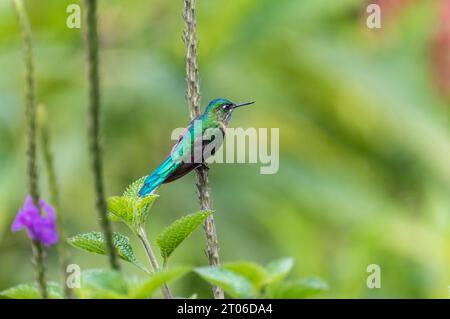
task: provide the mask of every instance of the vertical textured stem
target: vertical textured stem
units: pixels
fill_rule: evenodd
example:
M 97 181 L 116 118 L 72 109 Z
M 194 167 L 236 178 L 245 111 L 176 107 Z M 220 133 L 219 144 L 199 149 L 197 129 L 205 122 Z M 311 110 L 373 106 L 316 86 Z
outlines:
M 35 92 L 34 69 L 32 43 L 31 29 L 25 7 L 22 0 L 14 0 L 14 6 L 16 10 L 20 24 L 22 34 L 24 49 L 25 74 L 26 82 L 26 110 L 27 142 L 27 152 L 26 150 L 27 160 L 28 192 L 32 198 L 35 206 L 39 208 L 39 198 L 38 179 L 36 159 L 36 115 Z M 45 274 L 45 266 L 44 262 L 45 252 L 40 242 L 32 240 L 32 261 L 34 265 L 36 275 L 36 279 L 41 296 L 45 299 L 48 297 L 47 292 Z
M 47 299 L 48 295 L 46 281 L 46 271 L 44 261 L 45 257 L 45 253 L 44 248 L 40 242 L 33 240 L 32 243 L 32 262 L 34 266 L 35 270 L 35 276 L 38 286 L 40 294 L 43 299 Z
M 72 291 L 67 284 L 68 273 L 67 272 L 67 267 L 69 263 L 70 257 L 67 247 L 67 242 L 65 241 L 66 235 L 64 224 L 64 216 L 61 210 L 59 196 L 59 192 L 54 164 L 53 155 L 51 151 L 51 143 L 46 112 L 44 105 L 38 105 L 38 122 L 40 141 L 46 170 L 50 194 L 50 200 L 56 211 L 59 219 L 58 225 L 58 229 L 60 237 L 60 240 L 58 244 L 59 259 L 63 281 L 64 291 L 66 298 L 73 298 Z
M 158 271 L 159 269 L 159 265 L 155 255 L 146 235 L 144 229 L 140 228 L 138 231 L 137 235 L 138 237 L 141 241 L 144 247 L 146 254 L 148 258 L 153 272 Z M 173 296 L 167 284 L 164 284 L 162 288 L 162 292 L 166 299 L 173 299 Z
M 187 88 L 186 93 L 188 100 L 190 111 L 191 120 L 200 115 L 200 87 L 198 61 L 198 53 L 197 51 L 198 45 L 196 27 L 196 5 L 195 0 L 184 0 L 184 4 L 183 17 L 185 22 L 185 26 L 183 34 L 183 39 L 186 50 L 186 76 Z
M 190 110 L 190 116 L 192 120 L 200 114 L 200 87 L 197 49 L 198 45 L 196 29 L 196 5 L 195 0 L 184 0 L 184 5 L 183 16 L 185 23 L 185 28 L 183 34 L 183 40 L 185 44 L 186 52 L 186 76 L 187 88 L 186 93 Z M 206 251 L 208 258 L 209 265 L 216 266 L 220 264 L 219 255 L 218 240 L 213 215 L 210 215 L 204 223 L 204 229 L 206 237 Z M 196 170 L 197 174 L 197 180 L 196 184 L 198 191 L 200 205 L 202 210 L 212 210 L 212 204 L 208 182 L 208 170 L 203 166 Z M 216 299 L 224 299 L 224 293 L 222 289 L 213 285 L 213 294 Z
M 86 8 L 86 37 L 87 57 L 88 71 L 89 93 L 88 132 L 89 148 L 91 159 L 91 166 L 93 174 L 96 197 L 96 206 L 100 220 L 100 225 L 105 236 L 110 265 L 113 269 L 118 270 L 120 269 L 116 253 L 113 242 L 111 225 L 107 215 L 107 206 L 104 192 L 102 159 L 101 155 L 100 138 L 100 98 L 99 75 L 98 37 L 97 30 L 97 0 L 85 0 Z

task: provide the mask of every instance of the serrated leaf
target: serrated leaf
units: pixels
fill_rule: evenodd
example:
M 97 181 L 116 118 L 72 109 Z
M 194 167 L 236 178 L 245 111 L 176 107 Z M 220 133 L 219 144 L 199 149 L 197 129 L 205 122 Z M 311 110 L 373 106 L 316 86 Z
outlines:
M 151 194 L 145 197 L 141 197 L 132 195 L 116 196 L 109 197 L 107 201 L 108 207 L 108 211 L 113 220 L 117 221 L 119 219 L 126 223 L 134 232 L 140 227 L 144 227 L 147 217 L 154 202 L 159 196 L 155 194 Z M 133 193 L 134 191 L 132 185 L 128 188 L 133 190 L 127 190 L 125 194 Z
M 152 296 L 156 290 L 162 287 L 164 283 L 168 283 L 173 281 L 181 277 L 187 273 L 190 269 L 187 267 L 175 267 L 177 268 L 165 269 L 161 270 L 157 272 L 152 273 L 149 278 L 138 284 L 134 286 L 130 295 L 131 298 L 148 298 Z
M 170 225 L 157 237 L 156 242 L 161 250 L 161 254 L 164 259 L 167 259 L 180 244 L 200 225 L 204 222 L 208 216 L 213 213 L 209 211 L 199 211 L 199 212 L 187 215 L 177 220 Z
M 107 199 L 108 212 L 115 220 L 120 219 L 128 224 L 132 224 L 133 220 L 132 211 L 133 213 L 132 199 L 128 197 L 112 196 Z
M 97 232 L 90 232 L 88 233 L 80 234 L 67 239 L 68 243 L 74 247 L 90 252 L 98 254 L 106 255 L 107 253 L 105 238 L 103 233 Z M 125 236 L 118 233 L 113 233 L 113 242 L 117 253 L 120 258 L 133 264 L 145 271 L 148 272 L 137 259 L 135 255 L 131 245 L 130 246 L 129 238 Z
M 128 293 L 128 285 L 121 273 L 113 270 L 93 269 L 82 272 L 81 279 L 81 289 L 77 290 L 77 294 L 82 298 L 89 299 L 94 298 L 109 299 L 126 298 Z
M 132 247 L 129 241 L 129 238 L 125 236 L 118 233 L 114 233 L 116 234 L 113 234 L 113 239 L 114 245 L 116 248 L 120 257 L 124 260 L 125 260 L 134 264 L 135 264 L 139 263 L 135 255 Z
M 252 290 L 252 286 L 251 282 L 242 276 L 235 273 L 227 269 L 220 267 L 203 267 L 195 269 L 195 270 L 201 277 L 207 281 L 212 284 L 220 287 L 232 297 L 235 298 L 249 298 L 253 297 Z
M 296 299 L 305 298 L 313 296 L 318 293 L 328 290 L 328 286 L 325 282 L 320 279 L 316 278 L 305 278 L 292 281 L 280 282 L 272 284 L 267 287 L 267 297 L 271 298 L 284 299 Z
M 134 200 L 133 205 L 133 223 L 135 227 L 139 227 L 140 226 L 145 225 L 146 220 L 149 213 L 154 202 L 159 196 L 159 195 L 154 194 L 150 194 L 143 198 L 139 197 L 139 198 Z
M 99 232 L 90 232 L 76 235 L 67 239 L 68 243 L 74 247 L 90 252 L 101 254 L 105 254 L 106 252 L 105 242 L 103 234 Z
M 38 288 L 35 283 L 28 283 L 26 284 L 21 284 L 10 288 L 0 292 L 0 296 L 13 299 L 42 299 Z M 48 297 L 51 299 L 60 299 L 64 298 L 62 289 L 58 283 L 52 282 L 48 282 L 47 287 Z
M 140 178 L 127 187 L 123 194 L 124 198 L 126 196 L 133 198 L 139 198 L 139 191 L 142 187 L 147 176 L 144 176 Z
M 255 295 L 259 290 L 269 279 L 269 275 L 265 269 L 261 266 L 255 263 L 243 261 L 238 261 L 236 262 L 228 263 L 223 265 L 222 267 L 233 272 L 238 275 L 242 276 L 252 283 Z
M 292 257 L 288 257 L 281 259 L 277 260 L 270 263 L 266 266 L 266 270 L 268 273 L 270 277 L 270 282 L 278 282 L 282 280 L 288 275 L 292 268 L 294 264 L 294 261 Z

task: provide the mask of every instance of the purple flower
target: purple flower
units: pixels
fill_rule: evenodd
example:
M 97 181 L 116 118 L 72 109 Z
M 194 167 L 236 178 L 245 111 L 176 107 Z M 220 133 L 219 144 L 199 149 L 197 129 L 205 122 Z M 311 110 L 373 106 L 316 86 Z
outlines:
M 40 241 L 43 245 L 48 246 L 55 244 L 58 240 L 58 236 L 55 211 L 52 206 L 46 203 L 42 200 L 38 201 L 41 209 L 42 215 L 40 213 L 38 209 L 34 204 L 32 198 L 28 195 L 26 198 L 24 205 L 19 211 L 12 225 L 12 231 L 16 232 L 25 227 L 30 238 L 30 239 Z

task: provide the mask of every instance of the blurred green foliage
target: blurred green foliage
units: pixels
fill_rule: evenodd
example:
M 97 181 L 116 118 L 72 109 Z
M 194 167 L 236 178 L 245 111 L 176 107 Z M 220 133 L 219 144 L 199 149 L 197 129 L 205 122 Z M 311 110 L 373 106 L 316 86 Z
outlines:
M 222 261 L 251 260 L 260 264 L 287 255 L 295 258 L 294 277 L 319 276 L 329 284 L 329 290 L 320 297 L 447 297 L 450 279 L 450 109 L 447 101 L 440 96 L 431 69 L 430 47 L 438 25 L 438 1 L 414 1 L 386 20 L 379 31 L 366 28 L 366 0 L 248 0 L 206 1 L 198 0 L 199 51 L 203 106 L 212 98 L 224 97 L 237 101 L 256 100 L 255 106 L 235 114 L 231 123 L 233 127 L 280 127 L 280 171 L 273 175 L 260 175 L 258 164 L 213 164 L 210 175 Z M 103 144 L 107 195 L 120 194 L 127 184 L 154 169 L 170 150 L 172 129 L 188 124 L 188 108 L 185 101 L 184 52 L 182 41 L 182 1 L 100 1 Z M 34 34 L 38 99 L 47 105 L 63 208 L 69 235 L 98 229 L 87 153 L 86 134 L 87 89 L 82 34 L 82 30 L 66 28 L 66 6 L 77 1 L 49 1 L 26 1 Z M 0 1 L 0 285 L 1 289 L 33 280 L 29 243 L 24 233 L 11 235 L 10 225 L 26 194 L 22 51 L 18 24 L 10 1 Z M 193 174 L 181 180 L 162 187 L 148 224 L 151 240 L 166 225 L 185 214 L 198 210 Z M 172 257 L 171 264 L 206 265 L 203 234 L 199 231 Z M 210 296 L 209 285 L 191 273 L 172 287 L 178 295 Z M 106 266 L 106 258 L 72 250 L 72 259 L 84 269 Z M 367 289 L 366 284 L 366 266 L 380 264 L 382 272 L 382 289 Z M 59 280 L 55 253 L 49 252 L 50 280 Z M 43 193 L 48 198 L 46 179 L 41 178 Z M 123 264 L 128 273 L 139 273 L 138 269 Z M 125 225 L 113 224 L 118 231 L 126 233 Z M 139 260 L 145 258 L 139 250 Z

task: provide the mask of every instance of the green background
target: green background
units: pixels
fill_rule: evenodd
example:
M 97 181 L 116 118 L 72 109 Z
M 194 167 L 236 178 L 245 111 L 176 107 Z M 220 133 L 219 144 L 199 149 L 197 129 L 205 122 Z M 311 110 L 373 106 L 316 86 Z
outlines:
M 433 41 L 440 25 L 439 1 L 405 1 L 393 14 L 384 14 L 380 31 L 366 28 L 366 0 L 198 0 L 198 21 L 202 106 L 215 97 L 225 97 L 237 102 L 255 100 L 255 106 L 235 113 L 231 127 L 280 128 L 280 169 L 276 175 L 260 175 L 259 164 L 214 164 L 209 172 L 222 261 L 249 260 L 264 264 L 276 258 L 294 256 L 296 263 L 293 276 L 319 276 L 329 284 L 330 290 L 318 297 L 358 298 L 395 297 L 405 298 L 426 297 L 447 298 L 450 278 L 450 112 L 448 100 L 439 92 L 433 70 Z M 187 125 L 189 116 L 185 97 L 182 1 L 151 0 L 131 1 L 100 1 L 101 64 L 103 141 L 106 191 L 108 195 L 119 195 L 129 183 L 154 169 L 170 150 L 172 129 Z M 47 105 L 63 210 L 69 235 L 98 229 L 87 149 L 87 89 L 82 30 L 66 28 L 66 5 L 79 1 L 26 1 L 34 34 L 38 101 Z M 23 65 L 20 32 L 11 1 L 0 2 L 0 289 L 33 280 L 29 242 L 24 233 L 10 234 L 11 223 L 26 194 Z M 152 241 L 164 226 L 183 215 L 198 210 L 193 173 L 183 179 L 162 187 L 148 222 L 148 230 Z M 170 263 L 198 266 L 205 264 L 204 237 L 200 228 L 174 254 Z M 196 292 L 202 297 L 210 296 L 210 288 L 193 273 L 173 285 L 176 294 L 186 296 Z M 106 266 L 106 258 L 71 249 L 73 261 L 83 269 Z M 368 289 L 366 266 L 374 263 L 381 266 L 381 289 Z M 58 281 L 57 256 L 53 248 L 49 253 L 50 278 Z M 40 157 L 41 186 L 43 197 L 48 199 L 45 171 Z M 124 264 L 128 274 L 144 275 L 132 267 Z M 146 258 L 133 238 L 136 251 L 143 262 Z M 124 226 L 114 223 L 115 229 L 128 234 Z

